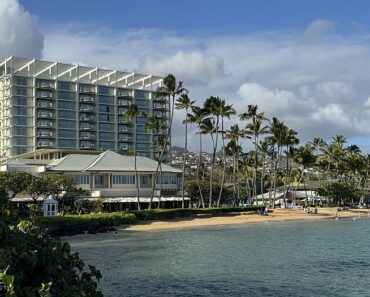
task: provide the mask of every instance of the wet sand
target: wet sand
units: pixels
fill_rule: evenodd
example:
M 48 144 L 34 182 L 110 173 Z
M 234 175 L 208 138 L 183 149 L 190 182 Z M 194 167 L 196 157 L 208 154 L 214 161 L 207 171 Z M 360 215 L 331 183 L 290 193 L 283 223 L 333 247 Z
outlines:
M 234 214 L 211 217 L 201 217 L 181 218 L 169 220 L 143 222 L 135 225 L 123 225 L 117 228 L 117 230 L 132 231 L 153 231 L 171 229 L 178 229 L 202 227 L 206 226 L 229 225 L 251 223 L 298 220 L 310 220 L 331 219 L 335 219 L 337 208 L 318 208 L 318 214 L 312 214 L 306 213 L 302 210 L 290 209 L 276 209 L 270 210 L 268 215 L 248 214 Z M 347 218 L 368 217 L 368 210 L 364 209 L 355 209 L 351 210 L 347 210 L 338 212 L 339 218 Z

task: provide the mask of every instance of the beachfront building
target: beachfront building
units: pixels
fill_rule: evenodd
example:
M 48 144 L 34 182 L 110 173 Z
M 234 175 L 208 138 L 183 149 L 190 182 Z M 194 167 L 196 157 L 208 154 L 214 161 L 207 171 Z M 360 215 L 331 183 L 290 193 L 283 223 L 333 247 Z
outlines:
M 17 170 L 31 173 L 36 176 L 47 174 L 63 174 L 73 176 L 77 188 L 84 190 L 75 198 L 82 199 L 92 200 L 101 198 L 107 210 L 118 210 L 135 209 L 137 206 L 137 194 L 135 178 L 135 157 L 122 155 L 113 151 L 109 150 L 99 154 L 69 154 L 62 158 L 53 161 L 29 159 L 9 160 L 0 166 L 0 171 L 6 171 Z M 162 164 L 161 168 L 155 181 L 155 188 L 153 201 L 156 207 L 160 201 L 162 207 L 181 207 L 182 199 L 181 191 L 182 177 L 182 170 L 178 169 Z M 146 208 L 151 198 L 154 178 L 158 163 L 151 159 L 137 155 L 137 171 L 138 177 L 139 193 L 141 208 Z M 31 200 L 27 196 L 21 195 L 14 201 L 24 201 Z M 189 198 L 185 196 L 185 204 L 187 208 L 190 202 Z
M 5 159 L 14 157 L 33 159 L 56 159 L 71 153 L 83 152 L 95 154 L 102 151 L 111 150 L 124 154 L 133 150 L 133 142 L 136 138 L 138 155 L 147 157 L 154 158 L 153 143 L 157 143 L 154 135 L 143 128 L 148 116 L 156 115 L 167 121 L 169 117 L 169 103 L 167 98 L 156 98 L 154 92 L 162 82 L 162 78 L 157 76 L 112 70 L 62 63 L 15 57 L 9 57 L 0 63 L 0 158 Z M 123 115 L 131 104 L 136 104 L 143 115 L 137 119 L 137 127 Z M 160 133 L 164 134 L 168 131 L 164 128 Z

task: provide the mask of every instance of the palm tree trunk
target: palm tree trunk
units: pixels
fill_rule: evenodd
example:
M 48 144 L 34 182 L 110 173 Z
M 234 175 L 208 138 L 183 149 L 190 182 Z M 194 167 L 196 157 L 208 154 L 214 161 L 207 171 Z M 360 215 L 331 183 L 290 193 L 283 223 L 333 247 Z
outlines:
M 261 183 L 260 187 L 262 196 L 262 203 L 264 206 L 264 185 L 263 187 L 264 176 L 265 164 L 264 166 L 265 162 L 265 155 L 263 155 L 263 159 L 262 164 L 263 162 L 262 166 L 261 179 L 260 181 Z
M 182 208 L 186 207 L 185 206 L 184 192 L 185 174 L 185 170 L 187 155 L 187 130 L 188 130 L 186 118 L 185 119 L 185 150 L 183 158 L 183 166 L 182 183 Z M 186 107 L 186 114 L 188 113 L 188 109 Z
M 137 142 L 136 144 L 137 136 L 137 121 L 135 116 L 135 127 L 134 152 L 134 160 L 135 178 L 135 183 L 137 194 L 137 207 L 139 211 L 140 209 L 140 195 L 139 184 L 137 168 Z
M 216 156 L 217 147 L 218 141 L 218 131 L 219 119 L 217 115 L 216 124 L 215 137 L 215 141 L 213 141 L 213 153 L 211 166 L 210 179 L 210 187 L 209 204 L 209 208 L 213 207 L 212 206 L 213 192 L 213 177 L 214 167 Z M 211 136 L 212 138 L 212 133 Z
M 217 207 L 221 206 L 220 205 L 220 202 L 222 195 L 225 178 L 226 166 L 225 146 L 224 127 L 224 118 L 222 117 L 221 123 L 222 135 L 222 151 L 223 167 L 221 181 L 220 190 L 218 199 L 217 203 Z
M 172 106 L 170 106 L 171 112 L 170 110 L 170 115 L 168 131 L 166 137 L 165 135 L 165 139 L 163 147 L 160 154 L 156 169 L 154 177 L 155 180 L 158 175 L 158 172 L 163 159 L 164 153 L 166 149 L 168 140 L 171 134 L 172 125 L 174 112 L 174 105 L 175 95 L 173 95 L 172 98 Z M 155 185 L 152 189 L 149 206 L 148 208 L 151 209 L 152 202 L 153 200 L 155 189 Z
M 199 152 L 198 161 L 197 176 L 197 180 L 198 188 L 201 200 L 202 207 L 205 208 L 204 200 L 202 191 L 199 178 L 199 174 L 201 165 L 202 151 L 202 145 L 201 130 L 199 125 L 199 132 L 198 130 L 199 136 Z

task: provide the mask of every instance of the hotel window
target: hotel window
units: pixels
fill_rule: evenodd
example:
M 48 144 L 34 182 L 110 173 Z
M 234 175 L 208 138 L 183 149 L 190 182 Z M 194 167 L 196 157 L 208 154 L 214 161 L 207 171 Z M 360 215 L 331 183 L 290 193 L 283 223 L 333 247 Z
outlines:
M 108 87 L 100 86 L 99 89 L 99 94 L 110 95 L 113 93 L 113 89 Z
M 136 90 L 135 92 L 135 96 L 136 98 L 145 99 L 149 99 L 149 92 L 142 91 Z
M 61 90 L 65 91 L 69 91 L 73 90 L 73 84 L 66 82 L 59 82 L 58 84 L 58 88 Z
M 112 175 L 112 184 L 135 184 L 135 176 L 133 175 Z
M 104 141 L 100 141 L 100 150 L 105 150 L 114 149 L 114 144 L 116 143 L 112 142 Z
M 147 185 L 148 183 L 148 179 L 149 181 L 148 176 L 140 176 L 140 184 L 143 185 Z
M 66 128 L 75 129 L 76 127 L 76 122 L 74 121 L 63 120 L 59 120 L 59 128 Z
M 76 117 L 76 113 L 71 111 L 63 110 L 59 110 L 59 118 L 70 119 L 74 119 Z
M 114 115 L 104 114 L 99 114 L 99 121 L 112 122 L 114 122 Z
M 15 154 L 17 155 L 22 154 L 27 152 L 27 148 L 25 147 L 15 147 Z
M 16 95 L 27 96 L 27 88 L 18 87 L 17 86 L 15 90 L 16 94 Z
M 95 175 L 95 185 L 103 185 L 104 181 L 103 175 Z
M 150 142 L 150 135 L 144 134 L 145 135 L 141 134 L 138 134 L 136 137 L 137 141 L 148 142 Z
M 14 137 L 14 144 L 19 145 L 27 145 L 27 138 L 25 137 Z
M 114 131 L 114 124 L 104 123 L 100 123 L 99 125 L 99 129 L 102 130 L 110 131 Z
M 76 184 L 90 184 L 90 176 L 88 175 L 75 175 L 73 176 L 74 178 L 74 182 L 75 180 Z
M 20 125 L 24 126 L 27 125 L 27 118 L 23 117 L 15 117 L 15 123 L 16 125 Z
M 15 107 L 15 114 L 18 115 L 27 115 L 27 111 L 28 111 L 26 107 Z
M 138 107 L 149 108 L 149 100 L 137 99 L 136 98 L 135 103 Z
M 76 136 L 76 130 L 68 130 L 60 129 L 59 132 L 59 137 L 64 138 L 75 138 Z
M 59 99 L 70 100 L 75 100 L 75 93 L 65 92 L 58 92 L 58 97 Z
M 61 109 L 75 109 L 76 106 L 74 102 L 66 101 L 59 101 L 58 99 L 58 107 Z
M 59 146 L 65 148 L 75 148 L 76 146 L 76 141 L 72 139 L 60 139 L 59 142 Z
M 16 85 L 27 86 L 27 78 L 23 77 L 15 77 L 14 80 L 14 82 Z
M 14 98 L 15 104 L 16 105 L 23 105 L 23 106 L 27 105 L 27 102 L 28 98 L 22 97 L 16 97 Z
M 114 135 L 114 133 L 106 132 L 100 132 L 100 139 L 105 140 L 114 140 L 115 133 Z
M 114 104 L 114 97 L 110 96 L 99 96 L 99 103 L 106 104 Z
M 28 136 L 27 135 L 27 128 L 25 127 L 16 127 L 16 135 Z
M 99 110 L 100 112 L 109 113 L 114 113 L 114 106 L 112 105 L 99 105 Z

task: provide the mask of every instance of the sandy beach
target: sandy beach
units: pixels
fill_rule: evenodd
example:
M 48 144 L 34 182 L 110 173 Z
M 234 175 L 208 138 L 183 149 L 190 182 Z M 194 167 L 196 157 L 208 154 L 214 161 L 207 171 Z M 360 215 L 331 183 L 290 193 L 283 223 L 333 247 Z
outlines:
M 182 218 L 170 220 L 156 221 L 150 221 L 128 226 L 122 226 L 117 228 L 118 230 L 131 231 L 153 231 L 171 229 L 178 229 L 202 227 L 206 226 L 229 225 L 251 223 L 282 221 L 295 220 L 310 220 L 335 219 L 337 208 L 318 208 L 318 214 L 310 214 L 306 213 L 302 210 L 286 209 L 276 209 L 270 210 L 268 215 L 264 216 L 256 214 L 242 214 L 226 215 L 211 217 L 202 217 Z M 347 218 L 368 217 L 368 210 L 364 209 L 355 209 L 351 210 L 347 210 L 338 212 L 339 218 Z

